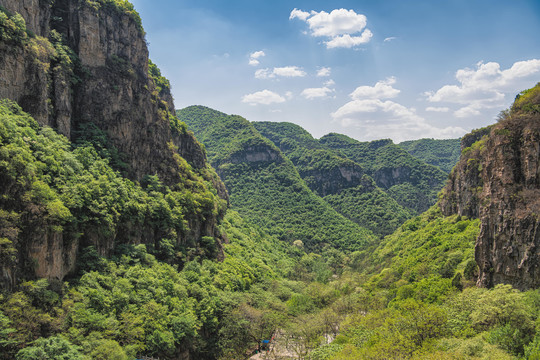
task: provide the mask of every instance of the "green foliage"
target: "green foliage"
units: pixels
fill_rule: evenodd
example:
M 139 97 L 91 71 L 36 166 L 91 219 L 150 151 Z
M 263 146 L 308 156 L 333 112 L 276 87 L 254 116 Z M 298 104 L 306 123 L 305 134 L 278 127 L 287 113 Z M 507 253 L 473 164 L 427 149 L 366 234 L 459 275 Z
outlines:
M 120 14 L 124 14 L 130 17 L 134 22 L 140 33 L 144 35 L 144 30 L 142 25 L 142 21 L 137 11 L 135 10 L 133 5 L 127 0 L 85 0 L 86 4 L 92 7 L 97 10 L 103 8 L 111 10 L 116 12 Z
M 299 173 L 310 189 L 321 196 L 338 212 L 361 226 L 370 230 L 377 235 L 382 236 L 392 233 L 396 228 L 413 215 L 410 210 L 404 208 L 385 192 L 376 186 L 372 178 L 366 174 L 360 165 L 321 144 L 300 126 L 289 123 L 263 122 L 253 122 L 253 124 L 260 133 L 269 139 L 292 161 Z M 342 174 L 349 173 L 349 179 Z
M 512 106 L 511 111 L 515 113 L 520 111 L 526 113 L 540 113 L 540 82 L 537 85 L 530 89 L 525 90 L 516 96 L 515 102 Z
M 321 137 L 320 142 L 328 147 L 341 153 L 361 166 L 375 181 L 378 186 L 385 190 L 401 205 L 419 213 L 423 212 L 435 203 L 438 193 L 448 177 L 443 171 L 416 158 L 388 139 L 369 142 L 360 142 L 344 135 L 332 133 Z
M 48 128 L 42 128 L 16 105 L 4 100 L 0 105 L 0 167 L 1 171 L 0 178 L 5 186 L 1 189 L 2 223 L 5 233 L 1 246 L 3 257 L 10 258 L 19 244 L 18 239 L 23 239 L 31 233 L 62 232 L 65 239 L 80 239 L 92 243 L 91 239 L 116 239 L 119 244 L 128 241 L 133 228 L 150 230 L 155 236 L 150 247 L 162 260 L 173 262 L 189 260 L 195 253 L 190 255 L 188 249 L 194 249 L 203 256 L 215 257 L 215 243 L 180 243 L 179 239 L 185 236 L 190 231 L 187 224 L 190 217 L 213 217 L 224 207 L 206 173 L 197 173 L 184 161 L 182 169 L 184 182 L 171 188 L 162 185 L 157 177 L 152 177 L 145 188 L 123 177 L 109 166 L 109 158 L 102 158 L 95 149 L 94 144 L 104 156 L 110 156 L 117 164 L 121 164 L 118 154 L 109 144 L 102 132 L 90 125 L 80 128 L 81 139 L 73 151 L 67 139 Z M 183 259 L 176 256 L 178 250 L 184 254 Z
M 229 190 L 232 207 L 244 216 L 272 234 L 289 243 L 300 240 L 304 243 L 307 249 L 322 249 L 326 243 L 338 249 L 359 249 L 374 240 L 374 235 L 340 215 L 305 185 L 292 163 L 267 139 L 260 135 L 251 123 L 238 116 L 231 116 L 203 107 L 190 107 L 177 112 L 180 119 L 188 124 L 206 147 L 209 159 L 220 175 Z
M 376 234 L 382 237 L 391 234 L 403 223 L 414 215 L 413 211 L 400 205 L 397 201 L 381 189 L 375 186 L 372 179 L 368 178 L 368 184 L 346 189 L 337 194 L 327 195 L 324 198 L 334 209 L 364 227 L 368 228 Z
M 84 358 L 80 353 L 78 347 L 61 337 L 52 337 L 48 338 L 41 338 L 35 341 L 33 345 L 23 349 L 18 352 L 16 358 L 18 360 L 33 360 L 38 359 L 49 360 L 83 360 Z
M 26 28 L 26 24 L 24 19 L 19 13 L 13 14 L 9 13 L 4 7 L 0 6 L 0 41 L 10 45 L 19 46 L 25 45 L 28 41 L 29 36 Z
M 446 173 L 449 174 L 459 159 L 460 155 L 460 139 L 447 139 L 443 140 L 437 139 L 430 139 L 426 138 L 421 140 L 406 141 L 399 143 L 398 146 L 402 148 L 415 157 L 425 162 L 426 163 L 437 167 Z
M 393 274 L 394 278 L 390 280 L 390 286 L 400 279 L 410 282 L 416 282 L 422 279 L 437 276 L 448 279 L 452 279 L 457 271 L 461 272 L 473 257 L 474 253 L 474 244 L 479 231 L 479 220 L 471 220 L 458 216 L 443 217 L 437 205 L 427 212 L 420 216 L 408 221 L 393 234 L 385 238 L 378 248 L 365 259 L 366 268 L 367 272 L 378 271 L 384 268 L 389 268 L 388 272 Z M 384 280 L 378 275 L 369 281 L 375 285 Z
M 160 69 L 149 59 L 149 74 L 151 78 L 152 78 L 154 82 L 159 95 L 161 96 L 165 94 L 166 95 L 170 95 L 170 90 L 171 88 L 169 80 L 162 75 Z
M 2 354 L 8 354 L 12 352 L 17 344 L 17 340 L 13 339 L 12 335 L 16 330 L 12 326 L 11 320 L 0 311 L 0 359 L 6 359 Z

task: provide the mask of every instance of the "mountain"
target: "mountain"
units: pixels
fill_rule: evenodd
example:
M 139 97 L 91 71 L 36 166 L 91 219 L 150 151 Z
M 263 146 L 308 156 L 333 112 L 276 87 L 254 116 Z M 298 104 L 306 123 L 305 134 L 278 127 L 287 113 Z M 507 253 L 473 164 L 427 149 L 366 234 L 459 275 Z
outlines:
M 402 206 L 418 213 L 425 211 L 437 201 L 437 194 L 443 186 L 447 176 L 443 171 L 414 157 L 388 139 L 369 142 L 361 142 L 341 134 L 332 133 L 321 137 L 320 142 L 324 145 L 342 154 L 358 164 L 374 179 L 376 184 L 384 190 Z
M 258 132 L 252 123 L 239 116 L 226 114 L 201 106 L 193 106 L 177 111 L 178 117 L 190 127 L 205 146 L 209 160 L 225 183 L 230 195 L 231 206 L 244 216 L 280 238 L 291 243 L 296 240 L 301 240 L 308 249 L 322 249 L 325 244 L 344 250 L 358 250 L 375 239 L 372 233 L 347 219 L 338 213 L 317 195 L 313 193 L 302 179 L 294 166 L 273 143 Z
M 290 159 L 297 169 L 300 175 L 313 192 L 319 195 L 337 211 L 344 216 L 380 236 L 384 236 L 393 232 L 396 228 L 413 215 L 412 211 L 403 207 L 375 184 L 373 179 L 368 175 L 360 165 L 323 145 L 300 126 L 290 123 L 264 122 L 252 122 L 256 129 L 265 137 L 271 140 Z
M 445 215 L 454 214 L 481 219 L 481 229 L 476 244 L 475 257 L 480 270 L 479 285 L 490 287 L 500 283 L 511 284 L 519 289 L 537 288 L 540 284 L 540 272 L 537 249 L 539 245 L 538 233 L 540 206 L 540 154 L 539 150 L 540 136 L 540 83 L 533 88 L 520 93 L 510 109 L 502 113 L 497 124 L 475 132 L 463 138 L 461 159 L 452 172 L 450 179 L 444 190 L 441 206 Z
M 33 154 L 23 159 L 14 157 L 9 151 L 3 153 L 1 201 L 4 217 L 0 231 L 3 240 L 16 250 L 15 261 L 1 264 L 3 286 L 12 286 L 22 279 L 36 276 L 59 280 L 75 272 L 78 255 L 83 247 L 94 246 L 100 255 L 110 256 L 119 243 L 145 243 L 160 249 L 160 241 L 166 237 L 172 252 L 175 247 L 196 250 L 205 236 L 220 244 L 222 240 L 217 225 L 223 215 L 227 200 L 224 185 L 206 161 L 203 147 L 176 117 L 168 82 L 149 60 L 147 47 L 139 16 L 128 2 L 113 0 L 85 1 L 60 1 L 0 0 L 0 97 L 15 101 L 21 108 L 10 103 L 3 103 L 3 120 L 7 129 L 2 145 L 5 152 L 12 147 L 25 146 L 17 151 Z M 154 223 L 157 218 L 141 209 L 134 210 L 137 218 L 127 217 L 120 210 L 125 202 L 139 204 L 139 200 L 130 199 L 129 194 L 119 194 L 101 200 L 95 191 L 68 199 L 69 186 L 83 186 L 81 180 L 88 176 L 88 187 L 97 186 L 104 176 L 115 178 L 141 196 L 141 187 L 154 186 L 160 197 L 172 196 L 162 215 L 168 217 L 172 207 L 177 225 Z M 81 148 L 91 144 L 99 154 L 88 154 L 89 160 L 103 158 L 112 168 L 104 168 L 102 175 L 71 151 L 66 138 Z M 33 130 L 26 136 L 36 140 L 35 144 L 22 144 L 14 136 L 25 132 L 26 127 Z M 65 138 L 56 138 L 38 127 L 52 127 Z M 18 173 L 24 164 L 34 164 L 36 171 Z M 58 152 L 44 157 L 40 150 L 58 147 Z M 102 195 L 117 193 L 121 190 L 104 188 Z M 55 166 L 73 169 L 73 173 L 64 173 Z M 77 211 L 87 211 L 83 219 L 76 216 Z M 95 202 L 89 209 L 83 204 Z M 113 171 L 121 171 L 119 178 Z
M 426 163 L 437 167 L 446 173 L 449 174 L 458 161 L 460 156 L 460 139 L 446 139 L 442 140 L 438 139 L 424 139 L 400 142 L 398 145 L 415 157 L 425 162 Z

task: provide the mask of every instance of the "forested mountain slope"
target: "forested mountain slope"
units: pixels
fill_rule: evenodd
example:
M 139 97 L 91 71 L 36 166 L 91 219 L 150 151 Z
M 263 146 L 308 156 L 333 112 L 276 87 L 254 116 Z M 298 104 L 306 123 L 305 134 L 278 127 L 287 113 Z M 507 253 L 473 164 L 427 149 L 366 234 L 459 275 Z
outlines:
M 401 205 L 418 213 L 425 211 L 434 204 L 437 198 L 437 194 L 443 186 L 447 176 L 443 171 L 414 157 L 388 139 L 369 142 L 361 142 L 341 134 L 332 133 L 321 137 L 320 142 L 326 146 L 341 153 L 361 166 L 375 181 L 377 185 L 383 189 Z
M 460 139 L 430 139 L 426 138 L 424 139 L 414 140 L 401 142 L 398 145 L 415 157 L 429 164 L 437 167 L 446 173 L 449 174 L 458 161 L 460 156 Z
M 413 212 L 401 206 L 391 197 L 376 185 L 373 180 L 358 164 L 321 144 L 300 126 L 290 123 L 262 122 L 253 122 L 253 124 L 261 134 L 274 142 L 293 163 L 301 176 L 309 187 L 333 207 L 339 213 L 380 236 L 388 235 L 406 220 L 412 216 Z
M 14 262 L 1 263 L 3 286 L 12 286 L 22 279 L 37 276 L 61 280 L 68 274 L 75 272 L 79 250 L 87 246 L 94 246 L 100 255 L 110 256 L 117 245 L 123 243 L 146 243 L 160 249 L 159 243 L 167 239 L 172 252 L 179 247 L 198 248 L 202 237 L 209 237 L 221 242 L 217 226 L 224 213 L 227 196 L 222 183 L 206 161 L 202 146 L 176 117 L 168 82 L 148 59 L 148 52 L 140 19 L 129 2 L 112 0 L 86 1 L 68 1 L 0 0 L 0 98 L 8 98 L 18 103 L 37 123 L 10 103 L 3 103 L 4 129 L 8 129 L 2 140 L 2 206 L 5 211 L 0 231 L 16 250 Z M 129 207 L 142 202 L 125 196 L 134 194 L 121 186 L 115 190 L 105 178 L 111 176 L 131 188 L 137 182 L 154 187 L 168 203 L 163 211 L 163 220 L 170 215 L 175 219 L 161 224 L 149 219 L 160 215 L 148 213 L 149 209 Z M 91 159 L 95 158 L 94 150 L 120 175 L 109 169 L 96 172 L 88 179 L 91 164 L 81 167 L 85 160 L 71 154 L 65 139 L 58 137 L 51 143 L 52 131 L 38 128 L 38 124 L 52 127 L 76 144 L 95 147 L 87 156 Z M 35 143 L 21 141 L 18 137 L 29 130 L 28 138 L 37 139 Z M 18 170 L 32 163 L 36 170 L 26 170 L 23 176 Z M 52 152 L 47 156 L 37 146 Z M 14 155 L 19 153 L 30 154 L 22 158 Z M 53 216 L 45 216 L 49 211 L 58 212 Z M 128 216 L 123 210 L 134 213 Z
M 250 122 L 239 116 L 226 114 L 201 106 L 194 106 L 177 111 L 179 119 L 187 123 L 207 149 L 208 158 L 225 183 L 230 194 L 231 205 L 242 215 L 258 224 L 271 233 L 288 242 L 300 240 L 310 249 L 321 249 L 326 245 L 349 250 L 360 249 L 374 240 L 373 234 L 342 216 L 308 188 L 293 165 L 272 142 L 261 135 Z

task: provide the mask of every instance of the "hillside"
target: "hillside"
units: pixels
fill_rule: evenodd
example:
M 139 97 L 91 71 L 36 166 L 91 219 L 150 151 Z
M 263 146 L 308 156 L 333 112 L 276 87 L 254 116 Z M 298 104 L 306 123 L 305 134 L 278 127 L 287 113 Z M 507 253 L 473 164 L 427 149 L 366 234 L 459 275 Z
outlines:
M 308 188 L 293 165 L 271 141 L 263 137 L 251 123 L 239 116 L 229 115 L 201 106 L 195 106 L 177 111 L 179 119 L 185 122 L 195 133 L 198 139 L 205 145 L 209 160 L 225 183 L 230 195 L 231 206 L 241 214 L 283 240 L 291 243 L 300 239 L 308 249 L 321 249 L 327 244 L 343 250 L 357 250 L 372 242 L 375 238 L 371 232 L 357 225 L 339 214 Z
M 418 139 L 420 140 L 406 141 L 397 144 L 402 148 L 415 157 L 425 162 L 426 163 L 437 167 L 446 173 L 449 174 L 458 161 L 460 156 L 460 139 L 447 139 L 443 140 L 437 139 Z
M 540 359 L 540 238 L 540 84 L 519 94 L 511 108 L 501 113 L 497 123 L 462 136 L 460 159 L 448 177 L 443 171 L 417 158 L 389 140 L 362 142 L 334 133 L 318 139 L 291 123 L 256 123 L 198 105 L 175 111 L 169 82 L 149 57 L 142 20 L 127 0 L 0 0 L 0 282 L 0 360 L 70 359 L 134 360 L 148 357 L 169 360 L 247 360 L 255 357 L 324 360 Z M 404 144 L 428 162 L 436 152 L 449 166 L 449 151 L 442 143 L 423 140 Z M 356 92 L 397 93 L 391 80 Z M 249 60 L 251 65 L 261 60 L 262 50 Z M 295 16 L 316 16 L 295 8 Z M 330 68 L 320 69 L 318 75 L 329 74 Z
M 344 135 L 332 133 L 324 136 L 319 140 L 322 144 L 342 154 L 360 165 L 375 181 L 377 185 L 384 190 L 402 206 L 418 213 L 425 211 L 434 204 L 437 198 L 437 194 L 443 186 L 447 177 L 443 171 L 414 157 L 388 139 L 369 142 L 360 142 Z
M 520 93 L 510 109 L 502 113 L 497 124 L 477 131 L 463 138 L 463 149 L 461 159 L 453 171 L 445 188 L 441 204 L 444 213 L 480 218 L 481 222 L 481 231 L 476 243 L 476 260 L 480 269 L 479 285 L 490 287 L 501 283 L 510 284 L 521 289 L 537 288 L 540 284 L 539 280 L 538 255 L 536 249 L 539 243 L 538 233 L 540 206 L 540 154 L 538 150 L 540 139 L 540 83 L 533 88 Z
M 402 207 L 391 197 L 376 185 L 373 180 L 358 164 L 321 144 L 300 126 L 290 123 L 262 122 L 253 122 L 253 124 L 262 135 L 272 141 L 292 162 L 307 185 L 342 215 L 380 236 L 384 236 L 391 233 L 406 220 L 412 216 L 412 212 Z
M 63 150 L 45 157 L 29 144 L 20 143 L 15 134 L 23 132 L 7 125 L 12 133 L 3 139 L 3 151 L 15 146 L 15 152 L 36 153 L 31 157 L 20 159 L 4 152 L 3 193 L 3 209 L 10 214 L 1 231 L 17 250 L 15 263 L 1 263 L 3 286 L 12 286 L 22 280 L 36 276 L 61 280 L 67 275 L 75 273 L 78 254 L 83 247 L 94 246 L 100 255 L 110 256 L 119 243 L 147 243 L 157 248 L 164 237 L 172 248 L 198 248 L 201 238 L 209 237 L 220 243 L 221 239 L 217 226 L 224 213 L 227 196 L 224 186 L 207 162 L 201 145 L 176 117 L 168 82 L 162 77 L 158 68 L 150 62 L 140 18 L 129 2 L 108 0 L 71 2 L 65 1 L 50 2 L 0 0 L 0 97 L 14 101 L 37 122 L 21 126 L 32 128 L 35 133 L 28 137 L 40 137 L 38 126 L 51 127 L 78 146 L 92 145 L 97 152 L 112 168 L 93 174 L 97 183 L 89 180 L 87 193 L 82 194 L 85 175 L 82 169 L 66 175 L 70 179 L 59 179 L 58 173 L 79 166 L 75 160 L 69 165 L 68 145 L 61 138 L 53 147 Z M 136 183 L 157 186 L 165 198 L 171 190 L 173 198 L 163 211 L 163 217 L 181 203 L 172 221 L 176 223 L 159 225 L 150 221 L 144 209 L 124 209 L 135 212 L 123 219 L 122 206 L 131 204 L 123 194 L 109 195 L 122 189 L 107 189 L 110 185 L 102 176 L 112 176 L 132 187 Z M 5 122 L 20 123 L 21 109 L 9 103 L 3 103 Z M 50 201 L 63 196 L 65 200 L 53 201 L 62 218 L 52 221 L 46 216 L 39 216 Z M 38 170 L 22 175 L 16 172 L 22 164 L 36 164 Z M 66 190 L 75 192 L 72 199 L 67 199 Z M 96 194 L 101 185 L 103 200 Z M 121 175 L 107 175 L 119 170 Z M 31 146 L 23 151 L 17 147 Z M 45 193 L 29 195 L 38 190 Z

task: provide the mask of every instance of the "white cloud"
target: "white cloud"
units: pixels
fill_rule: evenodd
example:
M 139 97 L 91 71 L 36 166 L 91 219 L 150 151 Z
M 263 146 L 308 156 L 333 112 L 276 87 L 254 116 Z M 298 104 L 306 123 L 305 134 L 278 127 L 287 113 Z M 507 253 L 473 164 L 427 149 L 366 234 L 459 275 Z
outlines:
M 265 52 L 261 50 L 262 51 L 256 51 L 250 54 L 249 59 L 249 65 L 256 66 L 260 64 L 259 58 L 266 56 Z
M 336 90 L 331 89 L 327 87 L 323 87 L 321 88 L 307 88 L 302 91 L 301 95 L 307 99 L 323 98 L 328 96 Z
M 455 76 L 460 85 L 446 85 L 434 92 L 427 92 L 426 95 L 430 102 L 443 102 L 459 104 L 464 106 L 453 114 L 458 117 L 467 117 L 480 115 L 482 109 L 496 108 L 505 105 L 507 95 L 513 96 L 522 89 L 534 85 L 540 72 L 540 59 L 531 59 L 533 60 L 522 61 L 514 63 L 509 69 L 501 70 L 500 66 L 497 62 L 478 63 L 475 70 L 467 68 L 458 70 Z
M 293 93 L 291 91 L 287 91 L 285 94 L 286 98 L 290 100 L 291 99 L 293 98 Z
M 280 95 L 276 93 L 266 89 L 261 91 L 250 94 L 245 95 L 241 98 L 243 103 L 247 103 L 251 105 L 255 105 L 259 104 L 268 105 L 274 103 L 282 103 L 286 101 L 286 99 Z
M 274 68 L 273 73 L 278 76 L 289 77 L 303 77 L 307 75 L 305 71 L 304 71 L 300 68 L 296 66 L 289 66 L 285 67 L 280 67 Z
M 367 26 L 367 20 L 366 16 L 362 14 L 358 14 L 353 10 L 347 10 L 342 8 L 333 10 L 329 13 L 324 11 L 311 13 L 312 16 L 306 19 L 313 36 L 321 36 L 330 37 L 347 34 L 352 34 L 360 32 Z
M 295 8 L 291 11 L 289 19 L 293 20 L 291 19 L 297 18 L 304 21 L 311 15 L 309 12 L 305 12 Z
M 330 79 L 325 82 L 324 83 L 325 86 L 328 87 L 333 86 L 335 85 L 335 81 L 332 79 Z
M 416 109 L 405 106 L 394 101 L 385 99 L 396 97 L 401 92 L 391 86 L 397 82 L 395 78 L 391 77 L 378 82 L 373 86 L 359 86 L 350 96 L 351 100 L 331 114 L 332 118 L 350 131 L 354 130 L 367 140 L 377 138 L 392 138 L 395 142 L 426 137 L 447 138 L 458 137 L 466 133 L 466 130 L 460 127 L 450 127 L 440 128 L 432 125 L 416 113 Z
M 330 76 L 331 72 L 331 68 L 329 67 L 321 67 L 317 72 L 317 77 L 325 77 Z
M 369 42 L 373 35 L 369 29 L 366 29 L 367 19 L 365 15 L 361 14 L 357 14 L 354 10 L 338 9 L 334 9 L 329 13 L 324 11 L 318 12 L 314 11 L 306 12 L 295 8 L 291 13 L 289 19 L 293 19 L 297 18 L 307 23 L 309 27 L 311 36 L 316 37 L 327 37 L 329 40 L 325 42 L 327 48 L 349 48 Z
M 300 68 L 296 66 L 288 66 L 286 67 L 277 67 L 273 69 L 266 68 L 257 70 L 255 73 L 255 77 L 259 79 L 269 79 L 277 77 L 275 76 L 288 77 L 303 77 L 308 74 Z
M 369 42 L 373 35 L 369 29 L 367 29 L 359 36 L 352 36 L 348 34 L 343 35 L 335 37 L 331 40 L 326 42 L 325 43 L 328 49 L 337 48 L 349 48 Z
M 475 104 L 474 104 L 461 108 L 454 112 L 454 115 L 459 118 L 463 118 L 482 115 L 480 111 L 481 107 Z
M 364 99 L 362 100 L 353 100 L 343 106 L 331 114 L 332 118 L 336 121 L 340 123 L 343 127 L 356 130 L 366 140 L 385 138 L 390 138 L 397 142 L 427 137 L 440 138 L 455 138 L 464 135 L 467 131 L 460 127 L 455 127 L 451 126 L 443 128 L 436 127 L 430 124 L 423 118 L 416 113 L 415 109 L 407 107 L 390 100 L 383 101 L 378 99 Z
M 263 68 L 265 69 L 259 69 L 255 71 L 255 78 L 260 79 L 266 79 L 275 77 L 272 70 L 267 68 Z
M 395 37 L 386 37 L 384 40 L 384 42 L 389 42 L 394 40 L 398 38 Z
M 429 112 L 439 112 L 443 113 L 448 112 L 451 110 L 447 107 L 427 107 L 425 110 Z
M 356 88 L 350 95 L 353 100 L 358 100 L 363 98 L 374 99 L 380 99 L 393 98 L 397 96 L 400 92 L 400 90 L 393 88 L 392 85 L 396 83 L 396 79 L 394 77 L 390 77 L 382 81 L 377 82 L 374 86 L 361 86 Z

